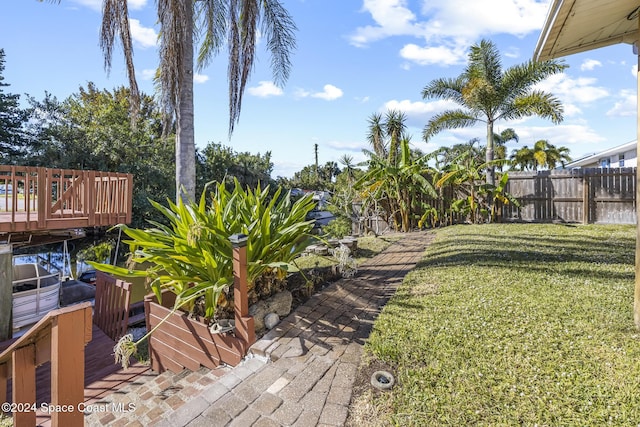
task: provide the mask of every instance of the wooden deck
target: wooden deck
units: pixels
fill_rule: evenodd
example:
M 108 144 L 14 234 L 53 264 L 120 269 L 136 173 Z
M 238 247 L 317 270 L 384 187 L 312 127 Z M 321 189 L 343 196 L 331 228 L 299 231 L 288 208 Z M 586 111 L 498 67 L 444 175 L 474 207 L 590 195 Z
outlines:
M 121 223 L 131 223 L 133 176 L 128 174 L 93 171 L 56 169 L 0 165 L 0 234 L 11 233 L 30 233 L 99 226 L 111 226 Z
M 113 350 L 115 342 L 105 335 L 95 324 L 92 329 L 92 339 L 85 348 L 85 378 L 84 399 L 85 405 L 91 405 L 114 391 L 118 390 L 135 381 L 139 376 L 150 373 L 150 366 L 143 365 L 132 360 L 132 364 L 126 371 L 114 363 Z M 36 369 L 36 402 L 38 407 L 43 403 L 51 403 L 51 369 L 49 361 Z M 37 425 L 49 426 L 51 422 L 50 416 L 39 411 L 37 417 Z M 10 340 L 9 342 L 0 343 L 0 352 L 11 344 Z M 10 400 L 12 390 L 8 390 L 7 396 Z

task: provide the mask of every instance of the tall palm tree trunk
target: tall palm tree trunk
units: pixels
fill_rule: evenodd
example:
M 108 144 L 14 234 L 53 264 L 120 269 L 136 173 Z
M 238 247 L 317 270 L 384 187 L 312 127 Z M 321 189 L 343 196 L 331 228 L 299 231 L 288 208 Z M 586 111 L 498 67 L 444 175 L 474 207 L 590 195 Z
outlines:
M 185 25 L 181 35 L 182 51 L 184 59 L 181 63 L 183 68 L 176 113 L 177 122 L 176 137 L 176 200 L 183 196 L 195 201 L 195 183 L 196 179 L 195 162 L 194 102 L 193 97 L 193 76 L 194 70 L 193 47 L 193 37 L 194 21 L 192 4 L 190 0 L 184 0 Z
M 487 163 L 494 161 L 495 142 L 494 144 L 493 121 L 488 119 L 487 124 L 487 135 L 486 158 Z M 495 185 L 495 166 L 488 166 L 486 174 L 486 183 L 491 185 Z

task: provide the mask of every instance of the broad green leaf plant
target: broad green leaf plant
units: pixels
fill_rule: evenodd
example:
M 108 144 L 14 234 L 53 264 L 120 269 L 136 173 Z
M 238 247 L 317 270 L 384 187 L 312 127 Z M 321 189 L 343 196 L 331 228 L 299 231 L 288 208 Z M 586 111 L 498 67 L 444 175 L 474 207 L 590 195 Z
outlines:
M 185 203 L 180 199 L 176 205 L 169 200 L 167 207 L 155 202 L 151 204 L 169 221 L 166 225 L 159 222 L 150 222 L 153 227 L 145 229 L 134 229 L 124 225 L 118 225 L 130 239 L 123 241 L 129 245 L 133 263 L 152 266 L 144 270 L 137 270 L 103 264 L 91 263 L 95 268 L 120 277 L 147 277 L 150 281 L 152 290 L 159 300 L 164 289 L 174 292 L 176 298 L 174 309 L 192 310 L 197 299 L 204 297 L 205 317 L 214 320 L 218 304 L 233 301 L 229 296 L 232 280 L 232 246 L 228 238 L 233 234 L 242 233 L 248 236 L 247 249 L 249 293 L 254 300 L 265 292 L 254 287 L 263 276 L 274 275 L 281 278 L 289 271 L 295 270 L 291 262 L 310 244 L 313 221 L 306 221 L 306 214 L 314 208 L 315 203 L 309 194 L 292 203 L 290 193 L 283 193 L 280 187 L 271 195 L 268 188 L 244 191 L 236 179 L 233 191 L 228 191 L 223 183 L 217 184 L 213 192 L 209 192 L 210 182 L 205 188 L 198 203 Z

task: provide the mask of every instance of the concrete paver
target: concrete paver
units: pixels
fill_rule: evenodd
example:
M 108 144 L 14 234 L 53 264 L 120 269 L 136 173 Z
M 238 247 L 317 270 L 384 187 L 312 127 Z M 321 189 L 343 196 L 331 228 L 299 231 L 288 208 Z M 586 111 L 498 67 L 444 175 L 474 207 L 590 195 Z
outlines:
M 223 367 L 213 370 L 203 368 L 195 372 L 186 371 L 178 375 L 166 372 L 149 381 L 104 399 L 105 403 L 122 401 L 133 403 L 134 411 L 111 414 L 95 414 L 85 417 L 85 425 L 128 425 L 136 421 L 144 425 L 177 427 L 190 426 L 250 426 L 254 427 L 287 426 L 340 426 L 346 422 L 354 382 L 364 343 L 372 330 L 373 322 L 406 275 L 420 259 L 432 237 L 430 233 L 420 232 L 406 235 L 359 268 L 357 277 L 337 281 L 310 298 L 253 345 L 247 358 L 237 367 Z

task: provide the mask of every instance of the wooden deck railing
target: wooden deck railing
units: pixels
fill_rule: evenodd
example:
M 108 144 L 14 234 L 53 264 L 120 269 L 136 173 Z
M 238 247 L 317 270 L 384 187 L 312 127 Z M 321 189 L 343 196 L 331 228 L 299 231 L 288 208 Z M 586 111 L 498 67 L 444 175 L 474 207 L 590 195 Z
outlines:
M 129 174 L 80 170 L 72 170 L 0 165 L 0 232 L 17 232 L 66 229 L 99 226 L 106 226 L 131 222 L 133 177 Z
M 51 361 L 51 402 L 45 407 L 50 408 L 52 427 L 62 426 L 79 427 L 83 425 L 84 417 L 80 403 L 84 402 L 84 357 L 85 345 L 91 341 L 92 329 L 92 310 L 91 303 L 87 302 L 50 312 L 26 333 L 0 354 L 0 403 L 10 402 L 7 398 L 7 380 L 12 377 L 12 396 L 10 408 L 13 416 L 13 423 L 15 427 L 36 426 L 36 408 L 42 410 L 41 406 L 36 406 L 36 367 Z

